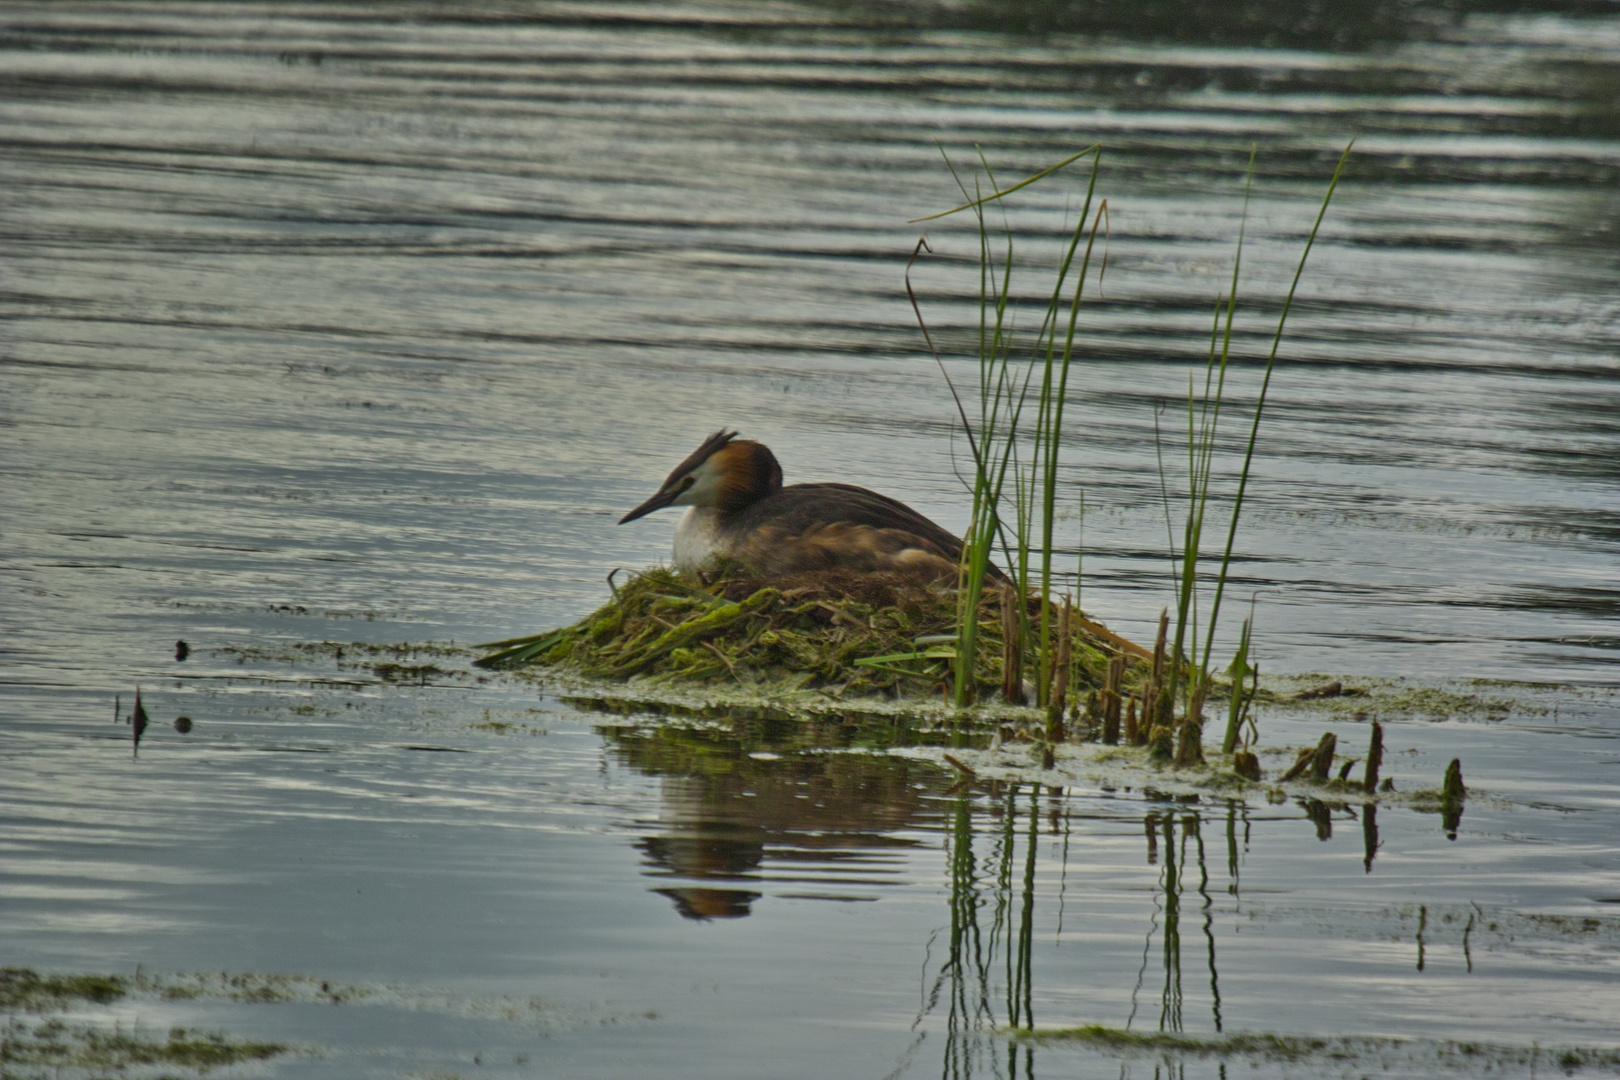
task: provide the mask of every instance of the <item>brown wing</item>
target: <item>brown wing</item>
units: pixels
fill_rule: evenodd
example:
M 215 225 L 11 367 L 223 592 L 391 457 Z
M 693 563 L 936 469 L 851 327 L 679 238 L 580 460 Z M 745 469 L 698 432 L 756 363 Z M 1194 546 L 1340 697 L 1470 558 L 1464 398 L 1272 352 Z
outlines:
M 839 483 L 791 485 L 746 507 L 726 522 L 726 528 L 748 538 L 734 554 L 766 574 L 843 566 L 920 572 L 932 578 L 953 576 L 963 547 L 957 537 L 901 502 L 865 489 Z M 992 564 L 989 576 L 1003 581 L 1001 572 Z
M 934 580 L 955 580 L 957 563 L 908 532 L 838 522 L 815 526 L 795 535 L 773 525 L 752 531 L 732 553 L 734 557 L 766 577 L 836 569 L 863 572 L 887 571 Z

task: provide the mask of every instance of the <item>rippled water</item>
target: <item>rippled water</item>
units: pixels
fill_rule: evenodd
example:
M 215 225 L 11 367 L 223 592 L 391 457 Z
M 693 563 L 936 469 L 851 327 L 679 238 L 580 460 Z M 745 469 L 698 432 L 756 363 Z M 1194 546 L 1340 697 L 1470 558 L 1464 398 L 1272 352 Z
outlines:
M 387 1009 L 146 1002 L 131 1012 L 328 1048 L 274 1067 L 293 1075 L 503 1068 L 513 1075 L 1104 1075 L 1154 1066 L 1105 1053 L 1007 1044 L 991 1033 L 1029 1010 L 1035 1023 L 1612 1045 L 1620 1031 L 1615 671 L 1620 635 L 1620 19 L 1608 6 L 1503 7 L 1465 17 L 1395 4 L 1335 12 L 1167 3 L 1120 20 L 1057 4 L 930 6 L 8 4 L 0 14 L 0 679 L 0 961 L 51 970 L 283 972 L 392 988 Z M 671 521 L 614 525 L 704 433 L 726 424 L 772 444 L 792 481 L 835 478 L 880 488 L 960 528 L 950 403 L 912 320 L 903 266 L 925 230 L 937 252 L 912 274 L 937 339 L 967 372 L 974 244 L 958 224 L 907 224 L 960 200 L 939 152 L 1015 177 L 1100 140 L 1110 226 L 1103 293 L 1087 308 L 1065 465 L 1084 500 L 1084 604 L 1118 629 L 1145 638 L 1168 592 L 1153 423 L 1169 430 L 1231 266 L 1250 145 L 1259 149 L 1246 235 L 1236 401 L 1252 402 L 1271 325 L 1334 160 L 1352 135 L 1357 145 L 1291 313 L 1240 539 L 1240 600 L 1256 596 L 1260 662 L 1267 671 L 1553 682 L 1566 687 L 1489 722 L 1390 718 L 1401 783 L 1429 783 L 1451 755 L 1502 802 L 1473 804 L 1454 843 L 1426 815 L 1384 811 L 1370 870 L 1363 822 L 1309 808 L 1171 804 L 1139 793 L 953 785 L 930 760 L 825 751 L 849 732 L 661 727 L 637 716 L 608 722 L 513 687 L 396 685 L 298 643 L 487 640 L 568 622 L 602 601 L 606 571 L 666 556 Z M 1012 212 L 1029 297 L 1084 190 L 1081 177 L 1031 190 Z M 135 763 L 111 710 L 140 683 L 159 724 L 190 714 L 193 734 L 156 726 Z M 1313 740 L 1321 719 L 1261 720 L 1270 745 Z M 546 1002 L 541 1019 L 502 1017 L 530 997 Z

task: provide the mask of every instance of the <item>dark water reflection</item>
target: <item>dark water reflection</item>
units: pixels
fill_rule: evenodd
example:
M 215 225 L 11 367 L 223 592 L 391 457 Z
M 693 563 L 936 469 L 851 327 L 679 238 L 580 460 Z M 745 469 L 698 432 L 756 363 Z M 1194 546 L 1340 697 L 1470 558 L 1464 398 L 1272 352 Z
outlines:
M 681 879 L 685 884 L 657 890 L 671 898 L 682 915 L 693 919 L 743 917 L 762 893 L 724 885 L 771 882 L 786 897 L 866 901 L 904 866 L 903 850 L 917 843 L 890 834 L 930 825 L 924 794 L 938 780 L 937 766 L 912 766 L 858 753 L 839 753 L 853 742 L 852 725 L 745 720 L 739 724 L 691 729 L 680 725 L 605 729 L 617 758 L 638 771 L 661 779 L 659 831 L 638 842 L 652 877 Z
M 1601 994 L 1620 926 L 1607 917 L 1580 924 L 1596 963 L 1587 974 L 1538 966 L 1565 951 L 1552 943 L 1568 928 L 1487 899 L 1541 857 L 1486 840 L 1504 821 L 1489 806 L 1456 816 L 1311 799 L 1266 808 L 1194 796 L 1176 803 L 1119 790 L 968 780 L 932 761 L 859 752 L 866 739 L 851 725 L 740 721 L 632 723 L 602 729 L 617 760 L 660 780 L 655 827 L 636 838 L 648 889 L 668 897 L 686 920 L 737 919 L 795 900 L 894 903 L 923 884 L 916 874 L 926 865 L 941 879 L 926 889 L 940 906 L 927 925 L 914 1040 L 897 1075 L 991 1076 L 1112 1075 L 1122 1045 L 1008 1043 L 1007 1028 L 1063 1028 L 1085 1021 L 1140 1035 L 1181 1034 L 1202 1038 L 1263 1029 L 1304 1008 L 1332 1031 L 1387 1031 L 1396 1002 L 1432 1001 L 1401 1020 L 1412 1045 L 1363 1047 L 1350 1055 L 1391 1075 L 1428 1076 L 1461 1023 L 1510 982 L 1526 1001 L 1544 1002 L 1549 977 L 1561 992 Z M 1327 1075 L 1341 1065 L 1288 1052 L 1166 1058 L 1179 1075 L 1221 1075 L 1228 1066 L 1262 1074 Z M 1522 1065 L 1513 1023 L 1498 1015 L 1474 1063 L 1510 1074 Z M 1495 867 L 1489 882 L 1475 868 L 1482 857 Z M 883 743 L 905 745 L 905 732 L 894 728 Z M 1549 1015 L 1539 1003 L 1530 1007 L 1542 1025 Z

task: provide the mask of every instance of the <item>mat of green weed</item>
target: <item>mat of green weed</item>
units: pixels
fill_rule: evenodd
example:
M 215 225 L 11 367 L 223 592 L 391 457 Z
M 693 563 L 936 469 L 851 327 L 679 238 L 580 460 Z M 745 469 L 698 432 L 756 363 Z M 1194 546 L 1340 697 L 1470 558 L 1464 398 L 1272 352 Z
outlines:
M 656 567 L 636 575 L 617 587 L 611 601 L 576 624 L 544 633 L 479 646 L 493 651 L 476 662 L 485 668 L 508 669 L 538 665 L 597 680 L 643 679 L 669 683 L 728 684 L 789 690 L 811 688 L 847 693 L 915 697 L 939 695 L 950 679 L 956 638 L 957 598 L 954 590 L 900 575 L 815 572 L 765 580 L 738 572 L 703 579 Z M 1002 686 L 1003 646 L 999 596 L 988 595 L 979 607 L 979 641 L 973 669 L 981 698 L 987 700 Z M 1101 685 L 1109 658 L 1119 647 L 1082 626 L 1076 630 L 1071 688 L 1085 690 Z M 1025 670 L 1034 670 L 1034 655 L 1025 648 Z

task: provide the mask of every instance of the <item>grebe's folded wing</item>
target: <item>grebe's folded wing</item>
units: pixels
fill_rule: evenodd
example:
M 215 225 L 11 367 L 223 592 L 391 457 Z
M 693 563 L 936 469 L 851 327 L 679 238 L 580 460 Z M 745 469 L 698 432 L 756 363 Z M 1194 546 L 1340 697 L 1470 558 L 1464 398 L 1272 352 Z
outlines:
M 728 529 L 735 530 L 740 539 L 736 555 L 768 573 L 846 565 L 880 568 L 924 570 L 935 576 L 954 572 L 963 548 L 960 539 L 903 503 L 867 489 L 838 483 L 791 485 L 743 509 L 727 522 Z M 1001 580 L 1000 570 L 991 565 L 990 577 Z

